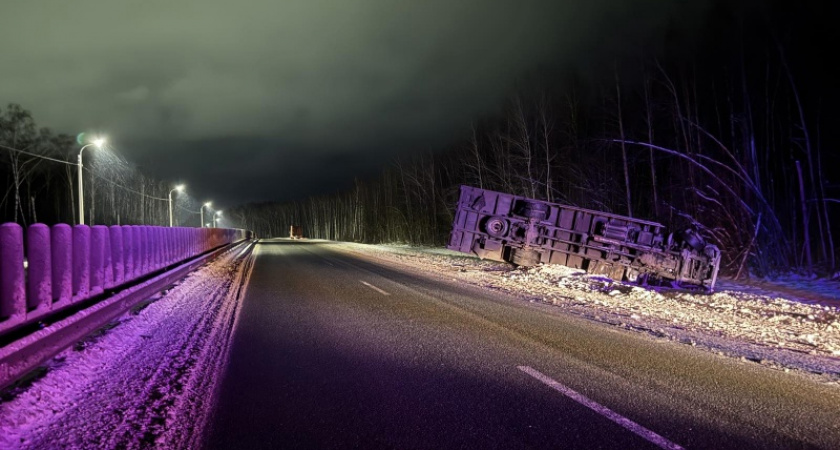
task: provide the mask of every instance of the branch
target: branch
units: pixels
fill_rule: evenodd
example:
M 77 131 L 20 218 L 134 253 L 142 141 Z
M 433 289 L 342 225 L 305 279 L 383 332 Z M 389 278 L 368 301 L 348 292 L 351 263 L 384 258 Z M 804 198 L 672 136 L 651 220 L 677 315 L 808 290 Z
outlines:
M 839 203 L 840 203 L 840 199 L 826 198 L 825 197 L 822 201 L 826 202 Z M 808 202 L 815 202 L 820 201 L 819 199 L 809 199 Z
M 686 160 L 699 168 L 720 183 L 739 203 L 750 215 L 755 215 L 754 212 L 729 185 L 718 177 L 715 173 L 699 162 L 689 156 L 676 151 L 648 143 L 624 140 L 616 139 L 609 139 L 608 142 L 622 143 L 641 146 L 673 155 Z

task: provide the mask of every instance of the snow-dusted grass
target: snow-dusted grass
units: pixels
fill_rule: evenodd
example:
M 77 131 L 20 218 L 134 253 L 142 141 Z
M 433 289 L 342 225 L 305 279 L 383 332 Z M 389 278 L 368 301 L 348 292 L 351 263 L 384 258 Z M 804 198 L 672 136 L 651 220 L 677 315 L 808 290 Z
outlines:
M 840 378 L 840 300 L 840 284 L 827 280 L 795 280 L 768 282 L 752 285 L 723 282 L 713 294 L 646 288 L 613 281 L 604 277 L 588 275 L 582 271 L 557 265 L 542 265 L 530 268 L 514 268 L 508 264 L 481 260 L 472 256 L 437 248 L 336 243 L 334 248 L 374 257 L 409 268 L 439 274 L 458 281 L 516 295 L 529 301 L 538 301 L 556 305 L 568 311 L 607 323 L 706 348 L 716 352 L 782 367 L 800 368 L 813 372 L 828 374 L 832 379 Z
M 227 359 L 228 344 L 239 303 L 239 288 L 247 275 L 247 265 L 228 253 L 190 275 L 164 295 L 120 318 L 115 327 L 103 331 L 54 358 L 44 376 L 0 404 L 0 449 L 91 448 L 159 448 L 168 449 L 195 448 L 200 437 L 219 372 Z

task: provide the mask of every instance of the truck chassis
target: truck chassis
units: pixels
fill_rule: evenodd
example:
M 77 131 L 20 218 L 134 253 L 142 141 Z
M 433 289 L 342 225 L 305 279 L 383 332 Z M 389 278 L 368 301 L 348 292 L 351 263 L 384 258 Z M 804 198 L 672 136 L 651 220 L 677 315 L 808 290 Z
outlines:
M 659 284 L 668 283 L 676 287 L 698 287 L 712 292 L 717 278 L 720 262 L 720 251 L 716 246 L 705 242 L 697 232 L 689 228 L 677 233 L 666 234 L 665 227 L 659 223 L 467 186 L 461 186 L 453 227 L 447 248 L 464 253 L 474 254 L 481 258 L 508 262 L 521 266 L 532 266 L 540 263 L 559 264 L 612 278 L 642 284 Z

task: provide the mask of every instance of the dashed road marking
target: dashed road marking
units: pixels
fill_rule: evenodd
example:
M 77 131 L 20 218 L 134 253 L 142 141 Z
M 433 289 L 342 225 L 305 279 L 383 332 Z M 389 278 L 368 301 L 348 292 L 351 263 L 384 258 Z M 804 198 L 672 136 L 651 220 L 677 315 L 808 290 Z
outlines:
M 679 445 L 670 441 L 656 433 L 591 400 L 579 393 L 565 386 L 544 374 L 528 366 L 518 366 L 518 369 L 524 372 L 555 390 L 561 393 L 596 412 L 663 449 L 676 450 L 685 450 Z
M 377 287 L 372 285 L 369 283 L 360 280 L 361 283 L 382 294 L 386 296 L 387 296 L 391 295 L 387 292 Z

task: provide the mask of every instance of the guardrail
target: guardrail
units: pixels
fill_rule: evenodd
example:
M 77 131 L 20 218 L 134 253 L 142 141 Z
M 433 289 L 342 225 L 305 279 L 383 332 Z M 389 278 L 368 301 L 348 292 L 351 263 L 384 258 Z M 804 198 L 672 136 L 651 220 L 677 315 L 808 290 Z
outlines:
M 239 229 L 162 227 L 150 226 L 95 226 L 58 224 L 51 227 L 43 224 L 33 224 L 24 231 L 17 223 L 0 224 L 0 335 L 25 325 L 31 324 L 53 313 L 96 296 L 107 290 L 136 280 L 168 266 L 184 261 L 216 248 L 250 237 L 249 231 Z

